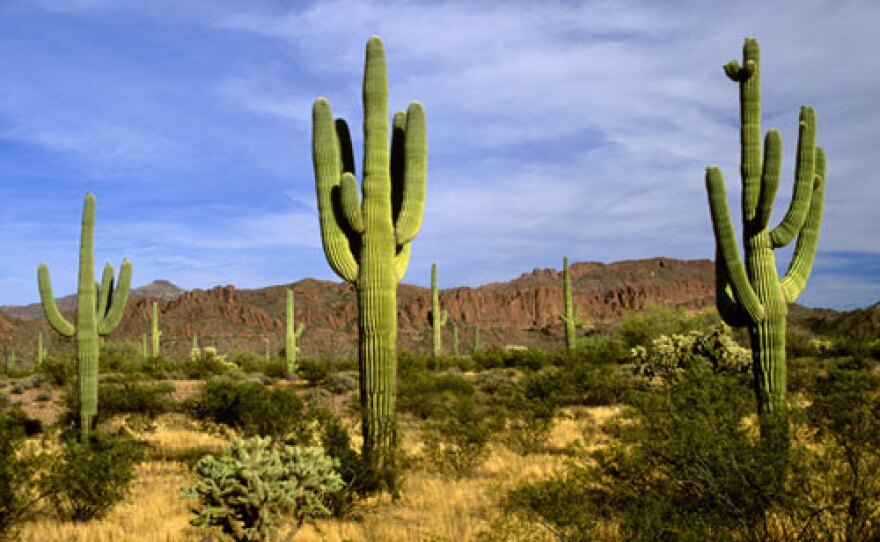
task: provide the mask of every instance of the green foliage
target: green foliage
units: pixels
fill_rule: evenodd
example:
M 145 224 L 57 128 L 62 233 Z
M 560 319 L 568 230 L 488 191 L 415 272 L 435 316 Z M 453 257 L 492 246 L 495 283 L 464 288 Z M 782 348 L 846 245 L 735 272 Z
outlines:
M 642 311 L 631 311 L 626 313 L 621 321 L 611 331 L 612 337 L 618 340 L 628 348 L 648 344 L 654 339 L 664 335 L 685 335 L 692 331 L 707 331 L 718 327 L 722 323 L 716 313 L 708 313 L 693 315 L 689 315 L 682 309 L 672 309 L 661 307 L 653 307 Z
M 329 457 L 338 462 L 338 470 L 344 485 L 340 490 L 327 494 L 326 503 L 333 516 L 341 518 L 349 514 L 355 506 L 358 498 L 376 492 L 380 486 L 379 480 L 375 471 L 369 463 L 353 448 L 348 430 L 342 422 L 328 411 L 323 411 L 318 414 L 321 444 Z
M 270 388 L 258 382 L 236 381 L 227 378 L 219 377 L 210 380 L 204 384 L 192 403 L 191 408 L 195 418 L 224 424 L 239 430 L 246 436 L 268 436 L 278 441 L 289 440 L 296 442 L 304 442 L 309 432 L 308 421 L 305 417 L 303 404 L 293 388 Z
M 298 374 L 312 385 L 316 385 L 323 381 L 330 373 L 330 366 L 327 360 L 307 359 L 303 359 L 299 361 L 298 370 Z
M 514 349 L 488 348 L 472 355 L 473 364 L 478 371 L 503 367 L 511 368 L 515 367 L 533 370 L 538 370 L 547 365 L 561 363 L 564 354 L 556 352 L 547 352 L 535 349 Z
M 426 419 L 457 397 L 470 396 L 474 393 L 473 387 L 469 382 L 459 375 L 410 369 L 401 374 L 398 386 L 398 406 L 401 411 L 410 412 L 421 418 Z
M 493 421 L 486 407 L 477 402 L 472 395 L 461 395 L 454 398 L 450 404 L 442 406 L 429 421 L 424 440 L 427 454 L 439 470 L 456 477 L 468 476 L 487 457 L 489 437 L 497 426 Z
M 558 373 L 549 370 L 529 374 L 520 380 L 503 387 L 493 396 L 501 423 L 506 427 L 509 444 L 518 452 L 525 454 L 540 451 L 543 447 L 551 429 L 553 420 L 562 404 Z
M 101 373 L 135 373 L 144 371 L 144 361 L 137 345 L 133 343 L 126 342 L 105 340 L 100 347 Z
M 125 377 L 112 382 L 102 382 L 99 386 L 99 393 L 102 399 L 100 410 L 102 414 L 109 415 L 124 413 L 136 413 L 143 414 L 152 419 L 160 414 L 174 410 L 173 398 L 174 386 L 171 382 L 146 382 L 130 377 Z
M 75 375 L 75 361 L 70 359 L 56 356 L 47 355 L 37 367 L 37 371 L 45 375 L 49 382 L 54 386 L 61 387 L 72 381 Z
M 326 496 L 341 489 L 344 483 L 336 471 L 338 464 L 327 456 L 321 448 L 285 446 L 276 445 L 268 438 L 254 437 L 246 439 L 232 437 L 230 446 L 218 457 L 208 455 L 199 460 L 194 469 L 198 479 L 195 486 L 182 489 L 183 497 L 199 501 L 192 524 L 217 530 L 233 541 L 276 541 L 279 528 L 292 519 L 294 532 L 305 522 L 331 513 L 324 503 Z
M 44 495 L 38 483 L 40 474 L 46 466 L 47 455 L 24 449 L 23 445 L 26 435 L 26 429 L 22 423 L 22 414 L 20 409 L 4 409 L 0 414 L 0 540 L 17 540 L 18 531 L 22 524 L 33 516 L 35 505 Z
M 596 540 L 597 515 L 584 504 L 590 504 L 592 495 L 589 487 L 571 471 L 564 471 L 545 480 L 523 483 L 507 493 L 502 504 L 505 513 L 517 516 L 539 525 L 548 531 L 560 541 L 569 542 L 592 542 Z
M 54 461 L 42 483 L 60 517 L 76 521 L 86 521 L 100 517 L 129 494 L 130 486 L 135 477 L 134 467 L 144 458 L 143 448 L 138 444 L 124 438 L 93 433 L 87 443 L 81 443 L 69 438 L 64 440 L 60 457 Z

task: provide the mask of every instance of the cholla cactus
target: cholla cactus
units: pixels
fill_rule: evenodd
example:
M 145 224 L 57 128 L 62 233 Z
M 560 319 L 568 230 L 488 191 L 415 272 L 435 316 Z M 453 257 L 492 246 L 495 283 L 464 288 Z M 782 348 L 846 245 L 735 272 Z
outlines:
M 669 336 L 661 336 L 652 340 L 649 346 L 636 346 L 630 350 L 630 359 L 634 366 L 634 374 L 648 378 L 657 376 L 668 379 L 675 379 L 688 368 L 700 362 L 708 362 L 716 372 L 748 372 L 751 362 L 751 351 L 740 346 L 729 335 L 728 328 L 722 327 L 707 334 L 700 331 L 693 331 L 686 335 L 676 334 Z
M 181 493 L 186 498 L 200 501 L 191 524 L 217 530 L 234 541 L 274 541 L 278 539 L 278 533 L 287 518 L 293 519 L 293 533 L 305 522 L 331 513 L 324 504 L 324 496 L 342 489 L 344 484 L 338 472 L 338 461 L 328 458 L 321 447 L 285 446 L 274 444 L 270 438 L 258 436 L 246 439 L 234 436 L 222 456 L 205 455 L 194 467 L 198 478 L 195 486 L 183 488 Z

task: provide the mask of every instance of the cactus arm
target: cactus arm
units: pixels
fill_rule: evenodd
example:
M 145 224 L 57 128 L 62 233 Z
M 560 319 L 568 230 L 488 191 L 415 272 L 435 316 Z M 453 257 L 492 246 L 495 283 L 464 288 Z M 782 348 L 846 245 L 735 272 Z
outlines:
M 796 171 L 792 199 L 789 208 L 781 222 L 769 233 L 774 248 L 783 247 L 790 243 L 802 228 L 808 212 L 813 191 L 815 175 L 815 161 L 816 120 L 814 110 L 810 107 L 801 107 L 799 130 Z
M 427 163 L 427 140 L 425 114 L 422 105 L 418 102 L 412 102 L 408 108 L 406 116 L 404 180 L 400 214 L 396 224 L 396 234 L 398 244 L 406 244 L 412 241 L 418 233 L 422 222 L 426 193 Z
M 340 123 L 334 121 L 330 104 L 325 98 L 317 98 L 313 106 L 313 131 L 312 146 L 317 198 L 322 242 L 329 265 L 343 280 L 354 283 L 358 274 L 358 265 L 352 252 L 349 238 L 338 220 L 333 198 L 341 179 L 341 169 L 344 158 L 340 156 L 340 144 L 338 132 Z
M 720 260 L 727 269 L 731 287 L 735 298 L 752 322 L 760 322 L 765 318 L 764 309 L 751 286 L 740 258 L 732 223 L 728 209 L 726 192 L 722 175 L 718 168 L 711 167 L 707 169 L 706 183 L 714 232 Z
M 756 39 L 746 38 L 743 49 L 743 66 L 734 60 L 724 66 L 724 71 L 731 80 L 740 83 L 740 121 L 741 160 L 740 166 L 742 182 L 742 214 L 744 223 L 751 223 L 755 217 L 761 190 L 760 179 L 762 163 L 761 156 L 761 106 L 760 73 L 760 49 Z
M 781 285 L 786 301 L 790 303 L 796 300 L 805 287 L 812 270 L 813 263 L 818 242 L 818 236 L 821 223 L 824 196 L 826 167 L 825 163 L 826 157 L 823 149 L 816 148 L 816 179 L 811 200 L 810 210 L 798 238 L 793 257 L 785 274 L 781 281 Z
M 364 232 L 364 225 L 361 205 L 358 193 L 358 188 L 357 181 L 352 173 L 348 172 L 343 174 L 340 186 L 340 197 L 341 209 L 348 226 L 356 233 L 361 234 Z
M 120 267 L 119 280 L 116 288 L 109 297 L 109 308 L 107 312 L 101 320 L 98 326 L 98 334 L 105 335 L 113 331 L 119 324 L 124 314 L 125 309 L 130 291 L 130 285 L 132 273 L 132 265 L 130 261 L 125 259 Z M 105 271 L 108 267 L 111 271 L 111 284 L 112 282 L 112 268 L 108 265 Z
M 397 282 L 400 282 L 405 275 L 407 270 L 411 254 L 411 243 L 407 243 L 399 249 L 394 257 L 394 268 Z
M 113 293 L 114 270 L 110 264 L 106 262 L 102 275 L 102 280 L 100 288 L 98 292 L 98 301 L 97 314 L 98 318 L 103 318 L 107 311 L 108 306 Z
M 46 318 L 50 325 L 60 334 L 65 337 L 73 337 L 75 333 L 75 328 L 61 313 L 58 308 L 55 299 L 53 295 L 49 271 L 45 264 L 40 264 L 38 271 L 38 283 L 42 304 Z
M 297 327 L 295 332 L 294 333 L 294 337 L 298 339 L 302 336 L 304 329 L 304 323 L 301 322 Z
M 747 316 L 735 299 L 730 281 L 729 275 L 720 252 L 720 248 L 716 247 L 715 267 L 716 305 L 719 314 L 724 322 L 733 327 L 740 327 L 748 325 L 749 321 Z
M 781 134 L 776 130 L 769 130 L 765 136 L 764 147 L 764 160 L 758 206 L 754 219 L 755 223 L 751 231 L 760 231 L 766 228 L 770 218 L 779 183 L 782 155 L 782 143 Z

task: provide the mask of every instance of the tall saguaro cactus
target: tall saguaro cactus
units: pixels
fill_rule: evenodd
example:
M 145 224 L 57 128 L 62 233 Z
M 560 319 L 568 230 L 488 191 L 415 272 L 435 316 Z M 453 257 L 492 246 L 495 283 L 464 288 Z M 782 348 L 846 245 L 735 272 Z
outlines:
M 75 325 L 68 321 L 60 312 L 53 296 L 49 272 L 46 264 L 40 264 L 38 271 L 38 281 L 42 303 L 47 320 L 58 333 L 66 337 L 74 337 L 77 345 L 78 377 L 78 394 L 81 440 L 85 442 L 93 426 L 97 412 L 97 383 L 99 355 L 99 337 L 110 333 L 117 327 L 123 315 L 129 292 L 132 269 L 131 263 L 126 259 L 121 265 L 118 285 L 114 290 L 114 270 L 108 262 L 104 267 L 100 289 L 96 285 L 94 270 L 93 239 L 96 203 L 93 194 L 87 194 L 84 205 L 79 260 L 77 308 Z
M 459 329 L 457 324 L 453 322 L 452 326 L 453 336 L 453 357 L 457 358 L 461 357 L 460 352 L 460 344 Z
M 161 353 L 160 348 L 160 341 L 162 333 L 158 326 L 158 302 L 152 302 L 151 317 L 151 339 L 152 357 L 159 357 Z
M 564 304 L 564 315 L 559 318 L 564 323 L 565 329 L 566 348 L 570 352 L 574 351 L 576 344 L 576 328 L 583 326 L 587 320 L 580 318 L 580 306 L 573 306 L 570 273 L 568 258 L 566 255 L 563 260 L 563 282 Z
M 36 360 L 38 366 L 42 364 L 45 358 L 46 352 L 43 345 L 43 336 L 41 331 L 39 331 L 37 339 L 37 351 Z
M 295 372 L 297 368 L 297 339 L 302 335 L 304 328 L 304 324 L 302 323 L 295 327 L 294 298 L 294 294 L 292 289 L 287 289 L 286 322 L 285 345 L 285 355 L 287 368 L 287 372 L 291 374 Z
M 442 328 L 447 324 L 448 314 L 445 310 L 440 310 L 436 263 L 432 263 L 431 276 L 431 291 L 432 307 L 429 316 L 429 322 L 432 328 L 432 354 L 435 359 L 442 355 Z
M 801 108 L 793 197 L 787 212 L 777 226 L 770 228 L 769 223 L 780 174 L 782 140 L 778 131 L 771 130 L 766 133 L 762 157 L 761 142 L 760 52 L 757 40 L 749 38 L 745 40 L 743 65 L 734 60 L 724 67 L 727 76 L 740 85 L 741 138 L 742 216 L 745 263 L 741 261 L 729 212 L 726 191 L 721 171 L 714 166 L 707 169 L 706 184 L 716 244 L 716 282 L 718 311 L 729 325 L 748 328 L 752 350 L 756 397 L 764 436 L 772 429 L 767 422 L 779 415 L 784 422 L 786 406 L 786 376 L 785 339 L 787 304 L 795 301 L 804 288 L 811 273 L 822 215 L 825 181 L 825 152 L 816 146 L 816 118 L 812 107 Z M 774 257 L 774 250 L 788 245 L 796 236 L 797 240 L 792 259 L 784 276 L 779 278 Z
M 383 42 L 374 35 L 367 42 L 363 90 L 364 118 L 364 149 L 362 195 L 358 194 L 353 152 L 348 127 L 343 119 L 334 119 L 329 102 L 323 97 L 316 98 L 313 108 L 313 159 L 323 247 L 330 266 L 341 278 L 354 284 L 358 297 L 360 397 L 363 414 L 364 458 L 381 475 L 391 475 L 385 479 L 393 484 L 395 436 L 395 409 L 397 378 L 397 312 L 396 289 L 408 266 L 412 241 L 420 229 L 425 202 L 427 167 L 427 141 L 424 110 L 419 102 L 411 103 L 406 112 L 395 113 L 393 120 L 393 133 L 389 134 L 386 61 Z

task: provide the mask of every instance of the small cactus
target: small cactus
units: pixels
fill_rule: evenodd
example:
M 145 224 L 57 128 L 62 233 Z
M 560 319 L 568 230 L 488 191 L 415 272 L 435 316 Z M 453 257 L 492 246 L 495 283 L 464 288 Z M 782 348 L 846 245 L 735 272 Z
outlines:
M 42 332 L 38 332 L 37 342 L 37 346 L 36 361 L 38 366 L 42 364 L 44 359 L 46 355 L 46 351 L 43 346 L 43 337 Z
M 304 331 L 304 324 L 300 323 L 295 327 L 294 294 L 293 290 L 288 288 L 287 291 L 286 321 L 285 342 L 285 357 L 288 374 L 293 374 L 297 369 L 297 354 L 298 352 L 297 341 Z
M 460 346 L 459 329 L 457 324 L 453 323 L 452 327 L 453 337 L 453 357 L 457 358 L 461 357 L 460 352 Z
M 559 318 L 565 326 L 565 337 L 567 350 L 570 352 L 574 351 L 576 344 L 576 328 L 584 326 L 587 322 L 586 318 L 580 318 L 580 307 L 573 305 L 572 298 L 571 279 L 568 258 L 566 255 L 563 260 L 563 278 L 564 308 L 565 314 Z
M 152 304 L 151 323 L 152 356 L 155 358 L 160 356 L 160 341 L 162 333 L 159 329 L 158 303 L 154 301 Z
M 197 334 L 193 334 L 192 341 L 191 351 L 190 356 L 190 360 L 194 362 L 199 360 L 202 354 L 199 345 L 198 338 Z
M 427 319 L 432 328 L 432 354 L 434 358 L 442 357 L 442 328 L 447 324 L 448 314 L 445 310 L 440 310 L 436 263 L 433 262 L 431 272 L 431 291 L 432 307 Z

